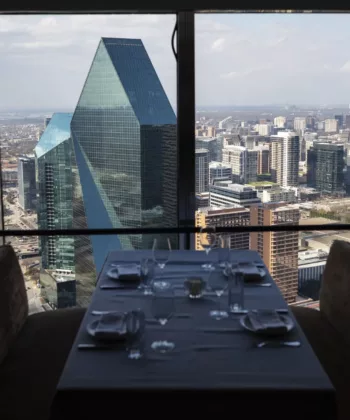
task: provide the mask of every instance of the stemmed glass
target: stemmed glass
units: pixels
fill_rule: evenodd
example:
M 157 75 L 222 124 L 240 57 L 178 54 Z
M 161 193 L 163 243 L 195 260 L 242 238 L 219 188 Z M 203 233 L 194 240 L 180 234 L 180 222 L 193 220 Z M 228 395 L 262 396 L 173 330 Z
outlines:
M 204 227 L 200 229 L 200 243 L 202 247 L 205 251 L 207 256 L 209 256 L 209 254 L 213 247 L 215 247 L 217 240 L 216 231 L 215 227 L 208 227 L 204 228 Z M 213 265 L 211 261 L 209 261 L 209 262 L 202 265 L 202 266 L 206 271 L 210 271 L 214 269 Z
M 221 275 L 219 275 L 216 273 L 212 272 L 209 276 L 208 285 L 209 285 L 209 289 L 215 293 L 218 299 L 218 309 L 210 311 L 209 315 L 213 318 L 217 320 L 220 320 L 228 317 L 228 312 L 224 310 L 221 309 L 221 297 L 224 293 L 228 286 L 228 282 L 224 280 Z
M 218 251 L 219 268 L 225 268 L 228 261 L 230 261 L 230 235 L 225 233 L 223 233 L 219 235 L 219 245 L 220 249 Z
M 153 317 L 159 322 L 161 326 L 166 325 L 168 321 L 173 315 L 175 311 L 175 301 L 174 290 L 171 286 L 171 282 L 161 281 L 153 281 L 152 287 L 153 291 L 152 310 Z M 151 348 L 155 351 L 163 353 L 171 351 L 175 348 L 175 343 L 165 340 L 159 340 L 155 341 L 151 344 Z
M 153 260 L 158 266 L 163 271 L 166 265 L 169 260 L 171 251 L 172 251 L 170 239 L 168 237 L 167 239 L 167 248 L 165 249 L 159 249 L 159 244 L 157 239 L 154 239 L 152 250 Z
M 154 273 L 154 262 L 150 260 L 147 258 L 143 258 L 140 264 L 142 281 L 139 288 L 144 290 L 144 295 L 151 295 L 152 293 L 152 289 L 150 285 L 150 281 L 153 277 Z

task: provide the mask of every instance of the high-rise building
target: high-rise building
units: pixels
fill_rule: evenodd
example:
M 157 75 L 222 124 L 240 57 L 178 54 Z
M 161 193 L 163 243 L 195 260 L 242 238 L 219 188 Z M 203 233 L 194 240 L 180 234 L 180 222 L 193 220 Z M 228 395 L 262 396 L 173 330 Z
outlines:
M 38 225 L 39 229 L 69 229 L 73 227 L 73 190 L 72 163 L 74 157 L 70 135 L 70 125 L 73 114 L 65 113 L 55 113 L 35 148 L 37 177 L 37 189 L 38 193 L 37 204 Z M 61 269 L 74 270 L 75 266 L 74 257 L 74 238 L 63 236 L 40 236 L 41 258 L 41 271 Z
M 212 227 L 223 226 L 227 227 L 244 226 L 249 226 L 250 222 L 250 210 L 243 207 L 222 208 L 216 207 L 210 207 L 206 208 L 202 208 L 196 211 L 196 227 Z M 227 246 L 232 249 L 249 249 L 250 237 L 249 232 L 238 232 L 225 235 L 226 245 Z M 196 233 L 196 250 L 203 250 L 200 239 L 200 235 Z
M 249 208 L 252 204 L 261 203 L 261 201 L 257 196 L 257 191 L 253 187 L 237 184 L 230 182 L 220 182 L 216 185 L 210 185 L 209 189 L 210 191 L 210 206 L 221 207 L 245 207 Z
M 297 131 L 301 131 L 305 130 L 306 126 L 306 118 L 302 117 L 295 117 L 294 120 L 294 130 Z
M 294 302 L 296 298 L 298 289 L 298 240 L 299 236 L 298 232 L 282 231 L 277 232 L 251 232 L 251 249 L 258 251 L 271 275 L 279 288 L 283 296 L 288 303 Z M 295 225 L 299 224 L 300 212 L 297 205 L 282 205 L 274 203 L 255 205 L 251 207 L 251 226 Z
M 345 117 L 345 128 L 350 129 L 350 114 L 347 114 Z
M 258 152 L 255 150 L 248 150 L 247 148 L 240 146 L 226 146 L 223 150 L 223 163 L 231 166 L 232 170 L 232 178 L 233 182 L 243 184 L 257 181 L 258 161 Z
M 274 126 L 275 126 L 279 128 L 285 128 L 286 121 L 286 117 L 280 116 L 274 118 Z
M 309 114 L 306 118 L 306 128 L 313 130 L 315 127 L 316 122 L 316 118 L 314 116 L 310 115 Z
M 209 167 L 209 182 L 210 184 L 214 184 L 219 181 L 232 180 L 232 169 L 230 165 L 219 162 L 210 162 Z
M 271 136 L 270 151 L 270 170 L 272 181 L 277 183 L 281 186 L 285 187 L 292 186 L 297 187 L 298 185 L 299 164 L 300 144 L 299 137 L 293 132 L 278 132 L 277 136 Z
M 144 46 L 140 39 L 102 38 L 99 44 L 83 88 L 71 122 L 71 132 L 77 166 L 73 168 L 80 177 L 81 189 L 78 181 L 74 184 L 78 187 L 74 191 L 75 227 L 100 228 L 177 226 L 177 164 L 176 117 Z M 91 258 L 98 272 L 101 268 L 108 250 L 114 248 L 130 249 L 135 248 L 150 248 L 154 235 L 136 235 L 113 235 L 85 237 L 76 247 L 76 275 L 87 278 L 91 269 Z M 163 234 L 158 240 L 165 239 Z
M 338 120 L 336 119 L 326 119 L 324 123 L 325 123 L 325 127 L 324 129 L 326 133 L 336 133 L 338 130 Z
M 196 194 L 208 191 L 209 189 L 209 157 L 208 159 L 209 154 L 207 149 L 195 149 L 195 167 L 196 175 L 195 173 L 196 181 L 195 179 L 196 185 Z
M 314 186 L 315 188 L 323 193 L 330 194 L 344 194 L 344 173 L 345 161 L 344 146 L 341 144 L 319 143 L 315 143 L 313 147 L 308 154 L 310 156 L 308 164 L 309 164 L 308 171 L 310 172 L 309 176 L 310 182 L 309 186 Z
M 196 149 L 207 149 L 208 151 L 208 156 L 209 162 L 214 161 L 219 161 L 219 163 L 222 159 L 222 140 L 218 138 L 214 137 L 205 137 L 201 136 L 203 137 L 196 137 L 195 144 Z
M 317 159 L 316 150 L 312 147 L 308 150 L 307 155 L 307 186 L 313 188 L 315 188 L 316 184 L 316 161 Z
M 343 127 L 344 122 L 344 118 L 343 114 L 339 114 L 341 115 L 335 115 L 334 118 L 338 123 L 337 125 L 338 129 L 342 129 Z
M 279 186 L 266 190 L 258 191 L 257 195 L 261 200 L 262 203 L 274 202 L 275 203 L 296 203 L 297 199 L 295 188 L 291 187 L 277 187 Z
M 18 192 L 19 203 L 22 208 L 27 211 L 36 209 L 36 183 L 35 160 L 34 156 L 20 156 L 18 159 Z
M 263 124 L 261 123 L 256 126 L 256 131 L 260 134 L 258 135 L 269 136 L 271 132 L 271 125 L 266 123 Z
M 269 146 L 260 146 L 255 149 L 258 153 L 257 158 L 257 173 L 258 175 L 265 174 L 269 173 L 270 167 L 270 162 L 269 164 L 270 158 L 270 151 Z

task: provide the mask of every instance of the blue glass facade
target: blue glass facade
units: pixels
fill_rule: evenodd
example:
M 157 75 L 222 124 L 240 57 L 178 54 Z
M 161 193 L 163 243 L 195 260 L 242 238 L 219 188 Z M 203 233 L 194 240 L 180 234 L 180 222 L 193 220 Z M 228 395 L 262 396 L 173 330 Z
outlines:
M 74 227 L 98 228 L 158 226 L 177 226 L 177 203 L 176 118 L 169 102 L 141 40 L 102 38 L 94 58 L 71 122 L 71 133 L 76 161 L 73 165 L 73 173 L 76 178 L 74 185 Z M 76 243 L 76 274 L 78 280 L 87 281 L 93 265 L 99 272 L 109 249 L 118 249 L 149 248 L 153 238 L 139 235 L 80 238 Z
M 66 113 L 55 113 L 49 123 L 34 150 L 36 157 L 36 172 L 38 196 L 37 204 L 38 222 L 39 229 L 68 229 L 73 227 L 73 213 L 72 204 L 73 198 L 72 175 L 72 143 L 70 137 L 70 125 L 72 114 Z M 42 270 L 66 269 L 74 270 L 75 266 L 74 259 L 74 237 L 60 236 L 41 236 L 40 240 L 42 260 L 41 265 Z

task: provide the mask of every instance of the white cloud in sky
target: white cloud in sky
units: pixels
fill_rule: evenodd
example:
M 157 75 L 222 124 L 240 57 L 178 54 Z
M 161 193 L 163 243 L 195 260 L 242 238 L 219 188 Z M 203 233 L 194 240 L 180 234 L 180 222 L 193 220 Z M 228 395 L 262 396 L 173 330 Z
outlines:
M 196 15 L 196 101 L 198 105 L 214 105 L 280 103 L 348 103 L 350 99 L 350 60 L 346 53 L 350 40 L 350 15 L 279 15 L 275 14 L 253 15 L 200 15 Z M 0 16 L 0 109 L 26 109 L 31 108 L 74 109 L 101 37 L 141 38 L 172 104 L 176 105 L 176 63 L 171 49 L 170 40 L 176 16 L 158 15 L 82 15 L 28 16 Z

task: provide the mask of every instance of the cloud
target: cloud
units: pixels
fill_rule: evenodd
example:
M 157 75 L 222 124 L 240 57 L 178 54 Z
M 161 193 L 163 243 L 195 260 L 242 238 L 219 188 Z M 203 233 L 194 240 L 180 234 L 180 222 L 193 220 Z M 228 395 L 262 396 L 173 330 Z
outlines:
M 339 70 L 341 72 L 345 73 L 349 73 L 350 71 L 350 60 L 348 60 L 348 62 L 347 60 Z
M 216 52 L 222 52 L 224 48 L 225 43 L 225 39 L 223 38 L 218 38 L 213 42 L 211 46 L 211 50 L 215 51 Z

